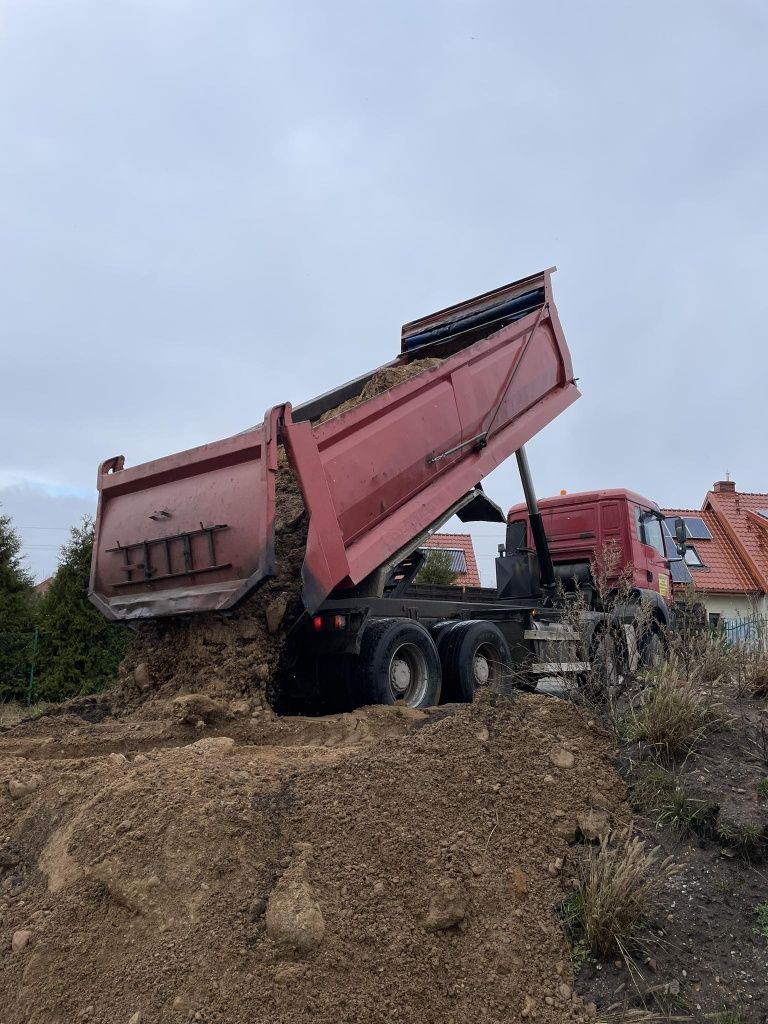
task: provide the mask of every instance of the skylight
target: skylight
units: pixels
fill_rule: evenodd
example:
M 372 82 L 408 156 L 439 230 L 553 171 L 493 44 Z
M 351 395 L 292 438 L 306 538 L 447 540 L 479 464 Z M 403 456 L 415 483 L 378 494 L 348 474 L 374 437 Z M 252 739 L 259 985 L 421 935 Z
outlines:
M 693 567 L 703 567 L 704 564 L 701 559 L 695 547 L 691 545 L 688 545 L 685 550 L 684 558 L 687 565 Z

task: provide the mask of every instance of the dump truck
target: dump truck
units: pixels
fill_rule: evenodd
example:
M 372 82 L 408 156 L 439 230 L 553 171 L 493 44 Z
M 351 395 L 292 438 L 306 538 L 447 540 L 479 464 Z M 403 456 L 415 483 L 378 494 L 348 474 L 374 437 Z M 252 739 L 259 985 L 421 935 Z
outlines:
M 442 700 L 471 700 L 477 686 L 501 686 L 511 678 L 529 687 L 552 669 L 552 642 L 574 639 L 572 628 L 563 625 L 556 578 L 524 445 L 579 397 L 570 357 L 552 295 L 552 268 L 409 323 L 402 327 L 400 353 L 392 362 L 299 406 L 284 403 L 270 408 L 260 424 L 232 437 L 130 468 L 122 456 L 107 459 L 98 470 L 99 496 L 89 598 L 109 619 L 134 625 L 171 617 L 225 617 L 250 600 L 278 571 L 276 548 L 286 478 L 298 485 L 303 520 L 300 607 L 285 628 L 281 670 L 292 687 L 320 696 L 341 681 L 356 702 L 430 706 Z M 507 515 L 483 492 L 482 479 L 514 453 L 520 471 L 532 548 L 507 541 L 496 562 L 497 587 L 468 590 L 420 587 L 414 582 L 424 556 L 419 545 L 453 515 L 464 521 L 507 522 Z M 366 385 L 390 372 L 394 385 L 366 399 Z M 557 671 L 583 672 L 583 662 L 556 664 Z

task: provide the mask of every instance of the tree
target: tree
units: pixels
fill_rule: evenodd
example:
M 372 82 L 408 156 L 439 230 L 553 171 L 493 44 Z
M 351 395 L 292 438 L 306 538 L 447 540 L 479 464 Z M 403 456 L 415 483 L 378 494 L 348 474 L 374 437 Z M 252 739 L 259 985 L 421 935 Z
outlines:
M 72 527 L 69 542 L 62 548 L 59 565 L 52 583 L 40 605 L 40 636 L 36 696 L 51 700 L 60 700 L 73 695 L 93 692 L 114 678 L 126 647 L 128 634 L 124 627 L 111 623 L 90 603 L 87 596 L 94 535 L 93 521 L 85 517 L 79 526 Z
M 431 548 L 426 551 L 426 559 L 416 576 L 414 582 L 421 585 L 434 585 L 438 586 L 453 585 L 459 574 L 451 568 L 451 553 L 445 549 L 437 548 Z
M 0 514 L 0 700 L 17 699 L 25 693 L 28 682 L 34 630 L 33 618 L 34 606 L 34 594 L 31 575 L 22 563 L 21 542 L 13 526 L 10 516 Z

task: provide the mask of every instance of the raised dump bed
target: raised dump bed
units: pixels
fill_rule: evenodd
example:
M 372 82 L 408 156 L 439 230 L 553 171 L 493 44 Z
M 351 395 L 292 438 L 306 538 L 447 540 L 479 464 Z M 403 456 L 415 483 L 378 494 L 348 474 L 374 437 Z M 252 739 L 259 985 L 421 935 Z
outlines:
M 137 620 L 233 608 L 275 572 L 276 483 L 278 470 L 295 474 L 308 515 L 302 598 L 305 608 L 312 613 L 330 595 L 358 585 L 378 567 L 412 548 L 416 538 L 454 507 L 490 472 L 578 398 L 569 354 L 552 301 L 550 269 L 404 326 L 400 354 L 393 362 L 295 409 L 288 403 L 272 407 L 259 425 L 235 436 L 127 469 L 122 456 L 103 462 L 98 475 L 99 498 L 90 597 L 110 619 Z M 430 359 L 438 362 L 367 400 L 359 401 L 369 379 L 387 369 L 406 377 L 410 363 Z

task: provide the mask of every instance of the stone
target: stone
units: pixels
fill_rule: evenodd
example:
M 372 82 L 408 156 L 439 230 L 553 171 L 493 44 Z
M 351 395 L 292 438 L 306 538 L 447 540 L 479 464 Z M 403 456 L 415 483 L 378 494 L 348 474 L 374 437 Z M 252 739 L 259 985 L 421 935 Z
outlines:
M 573 753 L 560 746 L 555 746 L 550 750 L 549 759 L 554 766 L 563 769 L 569 769 L 574 767 L 575 763 L 575 757 Z
M 190 693 L 177 696 L 172 703 L 172 710 L 175 717 L 182 723 L 195 724 L 199 721 L 207 723 L 227 717 L 227 710 L 223 705 L 204 693 Z
M 42 783 L 42 778 L 38 775 L 33 774 L 23 779 L 17 779 L 13 778 L 8 781 L 7 786 L 10 797 L 14 800 L 23 798 L 37 791 Z
M 138 664 L 133 671 L 133 676 L 135 684 L 140 692 L 145 692 L 151 688 L 151 681 L 147 664 L 143 662 Z
M 577 813 L 577 826 L 582 835 L 587 842 L 597 842 L 609 830 L 609 821 L 607 812 L 596 808 L 589 808 L 591 809 Z
M 312 855 L 311 844 L 299 843 L 294 846 L 294 857 L 267 901 L 265 921 L 267 935 L 278 945 L 296 954 L 308 954 L 319 946 L 325 934 L 325 920 L 307 876 L 308 864 Z
M 14 931 L 12 938 L 11 947 L 13 953 L 18 953 L 25 949 L 29 942 L 32 936 L 32 932 L 27 929 Z
M 113 752 L 108 755 L 107 759 L 112 765 L 119 766 L 127 763 L 127 759 L 125 755 L 117 752 Z
M 192 744 L 190 749 L 206 757 L 225 757 L 231 754 L 235 746 L 235 740 L 230 737 L 212 737 L 199 740 Z
M 466 917 L 466 901 L 463 893 L 457 884 L 446 880 L 440 883 L 436 891 L 432 895 L 427 913 L 423 921 L 423 927 L 428 931 L 441 931 L 458 925 Z
M 268 631 L 272 634 L 277 632 L 284 618 L 287 609 L 288 597 L 286 593 L 282 592 L 267 606 L 265 613 Z
M 570 1000 L 572 993 L 571 987 L 565 983 L 561 983 L 558 988 L 558 992 L 561 997 L 565 1000 Z
M 482 726 L 475 734 L 477 739 L 481 742 L 486 743 L 489 739 L 489 731 L 486 726 Z
M 128 1024 L 141 1024 L 142 1018 L 140 1011 L 138 1011 L 131 1015 L 128 1021 Z
M 521 1013 L 521 1018 L 526 1019 L 533 1017 L 535 1013 L 536 1003 L 534 998 L 527 994 L 524 997 L 524 1001 Z

